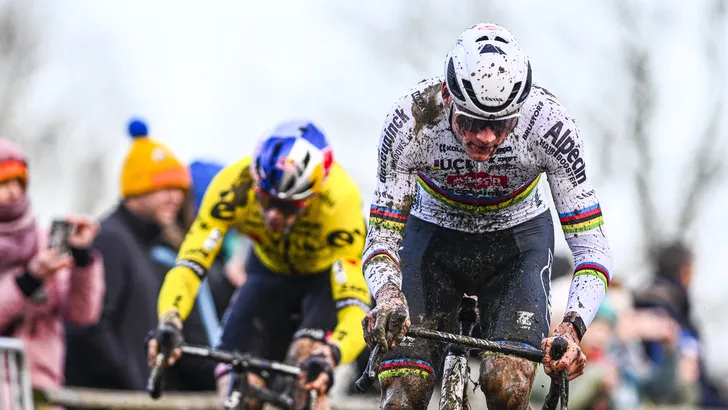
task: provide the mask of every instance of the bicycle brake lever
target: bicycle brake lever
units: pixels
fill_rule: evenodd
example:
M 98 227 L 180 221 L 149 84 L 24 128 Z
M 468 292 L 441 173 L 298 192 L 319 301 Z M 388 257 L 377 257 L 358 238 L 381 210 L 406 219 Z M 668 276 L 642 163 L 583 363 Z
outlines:
M 380 349 L 379 345 L 376 345 L 372 350 L 366 367 L 360 378 L 355 382 L 356 387 L 359 392 L 364 393 L 373 383 L 376 376 L 376 367 L 377 369 L 381 360 L 379 351 Z

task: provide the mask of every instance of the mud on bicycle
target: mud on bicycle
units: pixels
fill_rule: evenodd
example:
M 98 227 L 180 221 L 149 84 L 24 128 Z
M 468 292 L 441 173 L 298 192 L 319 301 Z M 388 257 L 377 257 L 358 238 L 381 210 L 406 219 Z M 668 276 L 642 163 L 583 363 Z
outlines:
M 470 369 L 468 363 L 471 350 L 478 349 L 484 352 L 493 352 L 507 354 L 541 364 L 545 357 L 544 351 L 500 344 L 492 341 L 471 337 L 472 331 L 476 323 L 479 323 L 479 311 L 477 306 L 478 296 L 463 295 L 458 313 L 458 334 L 444 332 L 414 327 L 410 328 L 406 336 L 414 338 L 423 338 L 448 344 L 444 365 L 439 406 L 439 410 L 451 410 L 470 409 L 467 397 L 468 383 L 470 379 Z M 543 406 L 543 410 L 555 410 L 560 401 L 560 410 L 566 410 L 568 406 L 568 389 L 569 379 L 567 371 L 563 371 L 551 379 L 551 384 Z M 377 344 L 372 350 L 366 369 L 356 383 L 357 389 L 363 393 L 371 386 L 377 376 L 379 365 L 384 355 Z M 567 342 L 561 337 L 555 339 L 551 349 L 551 360 L 559 360 L 566 351 Z

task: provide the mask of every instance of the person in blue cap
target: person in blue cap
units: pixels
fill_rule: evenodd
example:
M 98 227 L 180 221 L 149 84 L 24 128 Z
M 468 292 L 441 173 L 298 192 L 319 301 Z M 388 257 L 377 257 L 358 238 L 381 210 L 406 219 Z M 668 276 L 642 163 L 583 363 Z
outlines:
M 206 333 L 209 345 L 213 346 L 217 343 L 222 317 L 235 290 L 245 281 L 244 258 L 243 252 L 246 247 L 246 241 L 236 231 L 230 230 L 223 241 L 222 248 L 208 275 L 201 285 L 196 302 L 197 307 Z M 192 224 L 202 201 L 205 192 L 210 183 L 217 173 L 224 168 L 223 164 L 208 160 L 195 160 L 188 165 L 192 185 L 184 205 L 178 214 L 176 223 L 166 228 L 163 235 L 164 241 L 153 249 L 152 254 L 156 260 L 170 268 L 175 265 L 176 254 L 184 238 L 185 233 Z

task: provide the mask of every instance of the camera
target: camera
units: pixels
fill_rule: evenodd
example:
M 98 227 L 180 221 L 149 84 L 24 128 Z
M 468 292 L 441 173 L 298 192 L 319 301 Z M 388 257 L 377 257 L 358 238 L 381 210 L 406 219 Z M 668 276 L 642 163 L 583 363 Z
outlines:
M 53 220 L 51 226 L 49 248 L 56 249 L 61 253 L 65 253 L 70 254 L 70 248 L 68 240 L 74 226 L 70 222 L 63 220 Z

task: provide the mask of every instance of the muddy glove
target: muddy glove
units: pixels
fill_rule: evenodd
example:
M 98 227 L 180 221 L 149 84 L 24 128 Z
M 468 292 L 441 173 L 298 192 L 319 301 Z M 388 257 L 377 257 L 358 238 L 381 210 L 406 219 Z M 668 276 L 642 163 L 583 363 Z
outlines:
M 376 302 L 376 308 L 369 312 L 362 321 L 365 342 L 371 348 L 378 344 L 383 353 L 393 348 L 402 341 L 411 324 L 408 307 L 405 296 L 401 290 L 393 284 L 389 283 L 380 288 L 375 296 Z
M 580 348 L 579 343 L 585 332 L 586 328 L 580 317 L 575 313 L 568 313 L 566 317 L 571 318 L 576 324 L 567 321 L 563 321 L 554 332 L 554 336 L 543 339 L 541 346 L 545 353 L 544 362 L 544 369 L 547 374 L 552 376 L 563 370 L 568 371 L 570 381 L 581 375 L 584 371 L 587 358 Z M 561 337 L 565 339 L 567 343 L 567 347 L 566 351 L 561 359 L 557 361 L 551 361 L 550 351 L 555 337 Z
M 182 332 L 182 322 L 177 311 L 170 311 L 163 315 L 157 328 L 151 330 L 145 339 L 145 343 L 147 347 L 147 356 L 150 368 L 155 364 L 155 359 L 159 350 L 161 341 L 165 341 L 171 344 L 170 348 L 172 349 L 167 365 L 172 366 L 181 357 L 182 353 L 179 347 L 184 340 Z
M 335 365 L 332 360 L 330 355 L 323 353 L 312 354 L 299 365 L 303 371 L 301 375 L 301 382 L 305 390 L 315 390 L 321 395 L 327 394 L 334 382 L 334 376 L 333 372 Z

